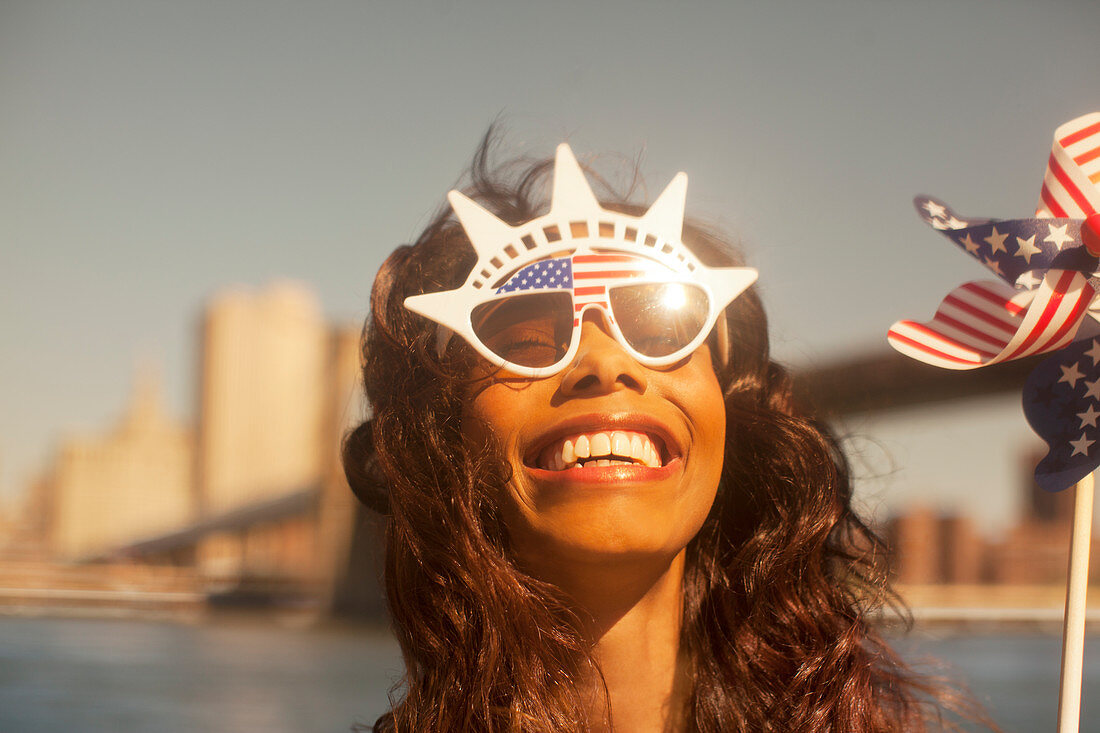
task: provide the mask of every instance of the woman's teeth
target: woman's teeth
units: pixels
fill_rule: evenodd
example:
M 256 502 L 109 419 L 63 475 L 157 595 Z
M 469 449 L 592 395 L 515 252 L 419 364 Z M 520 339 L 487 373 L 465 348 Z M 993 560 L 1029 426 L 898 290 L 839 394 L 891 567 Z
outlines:
M 539 463 L 539 468 L 558 471 L 585 466 L 643 465 L 654 468 L 662 466 L 660 454 L 647 434 L 629 431 L 614 431 L 574 435 L 556 442 L 541 452 Z

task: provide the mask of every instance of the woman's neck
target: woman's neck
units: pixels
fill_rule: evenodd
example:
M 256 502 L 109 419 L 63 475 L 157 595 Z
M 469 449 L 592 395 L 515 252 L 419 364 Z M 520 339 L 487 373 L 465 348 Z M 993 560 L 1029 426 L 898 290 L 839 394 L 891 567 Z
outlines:
M 564 588 L 591 619 L 585 631 L 594 644 L 594 655 L 602 670 L 612 706 L 612 726 L 595 730 L 623 733 L 671 733 L 684 730 L 683 713 L 690 687 L 679 647 L 682 614 L 684 555 L 683 550 L 670 561 L 629 563 L 626 567 L 592 569 L 566 581 Z M 590 720 L 604 720 L 604 696 L 598 682 L 593 684 L 594 692 Z

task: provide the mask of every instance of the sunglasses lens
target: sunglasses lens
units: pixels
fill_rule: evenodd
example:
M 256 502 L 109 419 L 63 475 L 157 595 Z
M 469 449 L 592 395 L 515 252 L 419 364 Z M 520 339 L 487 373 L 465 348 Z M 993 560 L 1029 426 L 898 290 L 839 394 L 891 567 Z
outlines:
M 478 305 L 472 310 L 471 319 L 474 332 L 483 345 L 499 357 L 514 364 L 530 367 L 547 367 L 561 360 L 567 352 L 572 334 L 574 316 L 570 292 L 559 292 L 522 294 Z
M 649 357 L 667 356 L 681 350 L 700 334 L 706 323 L 710 310 L 706 292 L 694 285 L 681 283 L 652 283 L 613 287 L 609 293 L 609 301 L 617 324 L 627 342 L 638 352 Z

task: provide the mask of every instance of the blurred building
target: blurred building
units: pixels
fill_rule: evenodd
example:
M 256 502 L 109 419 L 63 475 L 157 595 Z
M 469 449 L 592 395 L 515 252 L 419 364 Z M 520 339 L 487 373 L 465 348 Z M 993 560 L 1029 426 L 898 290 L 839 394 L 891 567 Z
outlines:
M 203 514 L 218 514 L 316 485 L 322 466 L 322 436 L 329 331 L 314 295 L 300 285 L 282 282 L 255 293 L 236 290 L 216 297 L 207 308 L 202 323 L 198 453 L 198 488 Z
M 1004 585 L 1059 585 L 1066 582 L 1074 505 L 1073 489 L 1055 493 L 1045 492 L 1034 483 L 1031 468 L 1038 459 L 1032 455 L 1023 464 L 1021 487 L 1024 499 L 1022 517 L 1000 538 L 992 542 L 977 533 L 970 517 L 940 512 L 928 507 L 913 507 L 893 517 L 886 526 L 886 535 L 893 551 L 895 577 L 898 582 L 913 585 L 990 583 Z M 1100 583 L 1100 563 L 1094 551 L 1090 564 L 1090 581 Z
M 282 281 L 256 293 L 237 290 L 217 296 L 207 307 L 202 321 L 201 342 L 197 487 L 203 519 L 238 516 L 252 526 L 244 533 L 230 522 L 205 533 L 196 544 L 198 565 L 209 576 L 239 577 L 242 573 L 268 578 L 278 575 L 305 577 L 315 562 L 312 497 L 317 491 L 322 471 L 322 439 L 329 333 L 314 295 L 301 286 Z
M 352 534 L 360 515 L 339 463 L 339 446 L 345 430 L 365 413 L 358 385 L 359 328 L 334 328 L 325 321 L 315 296 L 301 285 L 281 282 L 255 292 L 237 290 L 214 297 L 204 312 L 200 334 L 199 416 L 195 482 L 199 512 L 196 520 L 162 536 L 121 549 L 128 555 L 148 562 L 193 563 L 216 598 L 259 602 L 316 602 L 337 606 L 347 577 Z M 371 576 L 362 580 L 371 599 L 378 597 L 377 581 Z
M 53 516 L 54 493 L 49 474 L 42 474 L 32 480 L 18 499 L 9 516 L 0 543 L 0 555 L 7 560 L 40 562 L 48 560 L 54 556 L 51 521 Z
M 957 583 L 966 584 L 982 582 L 987 578 L 987 548 L 985 540 L 977 533 L 970 518 L 952 514 L 944 514 L 930 507 L 918 506 L 893 518 L 887 525 L 886 535 L 894 553 L 894 572 L 898 582 L 917 585 L 943 583 Z
M 138 379 L 129 405 L 115 428 L 104 434 L 75 437 L 62 440 L 51 472 L 34 493 L 46 518 L 43 526 L 55 556 L 68 561 L 87 559 L 193 521 L 196 515 L 193 475 L 194 456 L 192 430 L 166 415 L 156 381 L 147 374 Z

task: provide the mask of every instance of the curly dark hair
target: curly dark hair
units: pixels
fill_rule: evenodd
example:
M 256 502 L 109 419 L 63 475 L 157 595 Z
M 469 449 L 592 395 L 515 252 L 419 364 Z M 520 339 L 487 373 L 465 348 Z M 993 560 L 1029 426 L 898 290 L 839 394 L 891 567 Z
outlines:
M 414 244 L 399 247 L 383 264 L 375 281 L 363 345 L 363 379 L 373 414 L 346 438 L 343 457 L 349 483 L 363 503 L 386 516 L 385 582 L 392 621 L 407 666 L 400 694 L 375 725 L 375 731 L 587 731 L 593 728 L 580 681 L 598 668 L 564 592 L 517 568 L 495 498 L 510 477 L 508 465 L 489 447 L 475 444 L 463 434 L 460 419 L 477 357 L 460 339 L 452 339 L 444 356 L 437 354 L 435 325 L 403 307 L 406 296 L 458 287 L 476 259 L 463 230 L 448 206 L 436 215 Z M 901 606 L 888 587 L 883 541 L 854 513 L 848 465 L 828 427 L 795 406 L 788 372 L 770 358 L 765 312 L 754 287 L 733 301 L 727 311 L 729 359 L 713 359 L 727 410 L 724 464 L 716 499 L 702 528 L 686 548 L 680 647 L 692 681 L 685 715 L 691 731 L 917 731 L 948 725 L 941 711 L 951 709 L 985 720 L 964 694 L 911 671 L 884 641 L 868 617 Z M 551 161 L 514 160 L 504 165 L 491 164 L 492 130 L 475 155 L 464 192 L 506 222 L 518 225 L 542 213 Z M 742 256 L 718 234 L 688 221 L 682 240 L 708 265 L 741 265 Z M 604 207 L 632 213 L 640 211 L 599 183 Z

